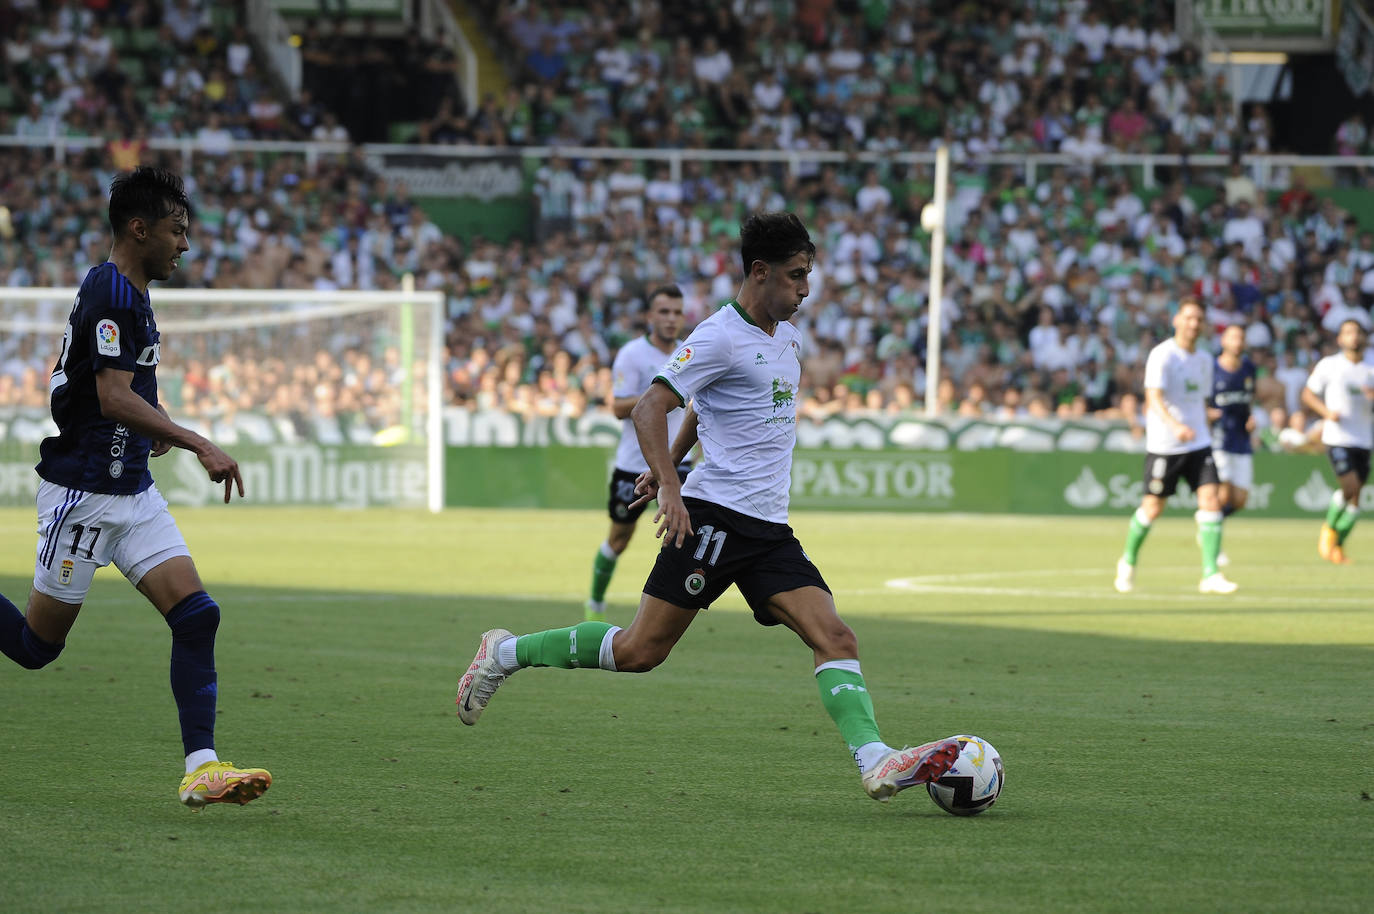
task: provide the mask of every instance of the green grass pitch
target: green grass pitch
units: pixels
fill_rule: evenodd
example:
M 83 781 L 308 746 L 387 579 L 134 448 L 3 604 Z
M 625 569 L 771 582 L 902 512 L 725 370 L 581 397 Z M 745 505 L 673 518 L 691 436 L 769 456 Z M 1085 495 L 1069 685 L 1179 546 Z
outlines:
M 995 808 L 974 819 L 951 818 L 915 789 L 882 806 L 870 800 L 816 693 L 809 652 L 786 630 L 757 627 L 734 592 L 696 622 L 667 664 L 644 677 L 591 671 L 525 670 L 504 686 L 477 727 L 463 727 L 453 714 L 453 687 L 486 627 L 531 631 L 575 622 L 606 520 L 595 512 L 451 511 L 442 515 L 216 507 L 177 513 L 210 591 L 225 609 L 218 643 L 221 756 L 273 770 L 275 785 L 258 803 L 193 814 L 175 802 L 181 752 L 167 678 L 167 627 L 114 570 L 103 571 L 63 656 L 39 673 L 0 663 L 0 910 L 16 911 L 898 912 L 1261 912 L 1374 910 L 1374 599 L 1374 529 L 1355 528 L 1348 568 L 1315 558 L 1316 523 L 1232 520 L 1226 530 L 1236 597 L 1200 597 L 1191 518 L 1166 516 L 1144 547 L 1135 595 L 1116 595 L 1110 582 L 1128 520 L 805 513 L 792 522 L 856 632 L 885 738 L 900 745 L 966 731 L 988 738 L 1006 759 L 1007 786 Z M 22 604 L 33 568 L 33 513 L 0 511 L 0 588 Z M 656 545 L 646 522 L 618 568 L 610 595 L 613 621 L 628 624 Z

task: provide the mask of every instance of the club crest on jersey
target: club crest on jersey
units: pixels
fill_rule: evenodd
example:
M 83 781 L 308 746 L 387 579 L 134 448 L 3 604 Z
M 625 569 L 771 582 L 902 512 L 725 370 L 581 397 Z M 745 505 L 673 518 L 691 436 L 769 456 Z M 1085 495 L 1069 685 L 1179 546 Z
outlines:
M 64 559 L 61 565 L 59 576 L 59 583 L 65 585 L 70 584 L 74 569 L 74 562 L 70 559 Z
M 699 569 L 686 576 L 684 586 L 688 593 L 694 596 L 698 595 L 703 591 L 706 584 L 706 579 L 704 575 Z
M 693 357 L 693 349 L 689 346 L 685 346 L 668 362 L 668 369 L 677 374 Z
M 96 340 L 98 353 L 110 356 L 118 356 L 121 352 L 119 337 L 119 327 L 113 320 L 105 319 L 98 322 L 96 329 Z

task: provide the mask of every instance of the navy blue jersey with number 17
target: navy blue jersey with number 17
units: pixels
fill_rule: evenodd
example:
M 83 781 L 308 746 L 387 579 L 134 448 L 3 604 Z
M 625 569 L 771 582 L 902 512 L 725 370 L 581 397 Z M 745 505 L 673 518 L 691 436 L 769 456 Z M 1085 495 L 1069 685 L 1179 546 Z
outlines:
M 1245 427 L 1251 415 L 1257 370 L 1248 357 L 1242 357 L 1240 366 L 1233 372 L 1225 370 L 1218 359 L 1214 367 L 1213 388 L 1210 404 L 1222 412 L 1214 427 L 1213 442 L 1214 449 L 1237 454 L 1251 454 L 1253 449 L 1250 432 Z
M 67 324 L 61 352 L 49 382 L 51 411 L 60 434 L 42 441 L 37 475 L 54 484 L 83 491 L 110 494 L 137 494 L 153 484 L 148 468 L 151 440 L 102 415 L 94 378 L 100 369 L 110 368 L 133 373 L 132 390 L 150 404 L 158 404 L 155 372 L 159 359 L 159 336 L 149 298 L 108 262 L 90 270 L 80 288 Z

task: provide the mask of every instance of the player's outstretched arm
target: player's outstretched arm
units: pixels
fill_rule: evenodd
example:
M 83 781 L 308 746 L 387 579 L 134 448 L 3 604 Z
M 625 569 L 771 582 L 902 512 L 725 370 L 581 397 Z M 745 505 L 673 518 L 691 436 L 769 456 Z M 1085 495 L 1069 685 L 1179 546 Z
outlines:
M 95 375 L 97 395 L 102 415 L 107 419 L 120 423 L 157 443 L 164 451 L 173 446 L 192 451 L 197 456 L 212 482 L 225 484 L 224 502 L 229 503 L 232 489 L 236 484 L 240 498 L 244 495 L 243 481 L 236 461 L 208 439 L 171 421 L 161 408 L 153 406 L 132 390 L 133 373 L 108 367 L 100 370 Z

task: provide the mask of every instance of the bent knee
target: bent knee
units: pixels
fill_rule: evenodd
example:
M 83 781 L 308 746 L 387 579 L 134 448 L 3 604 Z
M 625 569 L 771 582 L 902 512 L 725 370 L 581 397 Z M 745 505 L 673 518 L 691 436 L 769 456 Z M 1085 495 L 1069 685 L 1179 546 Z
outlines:
M 815 646 L 819 654 L 833 658 L 846 658 L 858 656 L 857 638 L 851 627 L 836 618 L 835 624 L 829 626 L 822 632 L 818 633 Z

